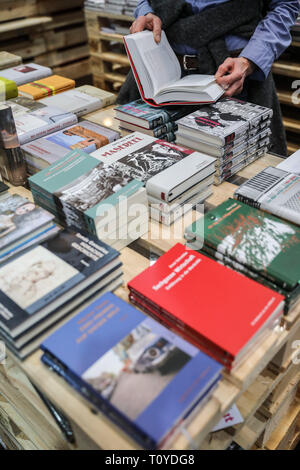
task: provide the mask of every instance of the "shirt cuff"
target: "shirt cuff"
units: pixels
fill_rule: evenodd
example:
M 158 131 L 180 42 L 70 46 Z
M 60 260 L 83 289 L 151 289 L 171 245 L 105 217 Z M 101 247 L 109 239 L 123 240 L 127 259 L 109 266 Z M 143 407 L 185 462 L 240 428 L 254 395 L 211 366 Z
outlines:
M 148 5 L 143 5 L 139 7 L 138 7 L 135 12 L 135 18 L 139 17 L 140 16 L 144 16 L 150 13 L 153 13 L 153 9 Z
M 247 45 L 243 50 L 240 55 L 240 56 L 252 61 L 257 67 L 257 69 L 254 73 L 249 76 L 249 78 L 254 80 L 263 81 L 267 78 L 271 70 L 273 63 L 275 59 L 274 53 L 270 47 L 263 41 L 252 38 Z

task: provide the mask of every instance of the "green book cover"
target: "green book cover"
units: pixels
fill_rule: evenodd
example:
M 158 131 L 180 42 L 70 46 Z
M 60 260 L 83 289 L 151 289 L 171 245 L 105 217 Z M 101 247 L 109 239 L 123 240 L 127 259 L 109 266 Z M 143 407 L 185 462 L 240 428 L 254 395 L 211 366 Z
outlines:
M 14 81 L 6 79 L 7 78 L 0 77 L 0 97 L 5 94 L 5 100 L 7 100 L 15 98 L 18 96 L 18 89 L 17 85 Z
M 186 237 L 191 240 L 194 238 L 200 241 L 204 239 L 204 244 L 250 269 L 258 272 L 261 276 L 271 280 L 288 291 L 294 290 L 299 284 L 300 276 L 300 265 L 297 261 L 300 256 L 300 228 L 264 212 L 232 199 L 227 200 L 186 229 Z

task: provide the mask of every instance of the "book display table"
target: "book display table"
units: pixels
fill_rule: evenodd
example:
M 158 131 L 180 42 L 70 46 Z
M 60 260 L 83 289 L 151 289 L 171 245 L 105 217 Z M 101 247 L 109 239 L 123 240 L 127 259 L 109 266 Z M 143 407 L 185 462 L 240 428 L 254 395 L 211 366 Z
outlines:
M 293 449 L 300 438 L 300 396 L 299 391 L 300 371 L 293 358 L 292 340 L 300 329 L 300 305 L 297 305 L 283 321 L 276 331 L 266 334 L 262 343 L 230 374 L 226 372 L 213 394 L 200 411 L 174 440 L 172 449 L 182 450 L 195 449 L 226 449 L 233 441 L 245 449 Z M 96 410 L 69 386 L 40 362 L 41 352 L 37 351 L 23 362 L 18 361 L 9 351 L 5 365 L 0 365 L 0 439 L 11 447 L 29 449 L 87 449 L 128 450 L 139 449 L 138 445 L 102 414 Z M 178 220 L 171 228 L 149 222 L 149 233 L 130 246 L 122 250 L 121 256 L 124 267 L 124 286 L 116 290 L 115 294 L 128 302 L 127 283 L 149 266 L 151 256 L 160 256 L 178 242 L 183 242 L 184 225 L 202 216 L 199 212 L 193 211 L 186 220 Z M 269 165 L 278 165 L 280 158 L 273 155 L 267 155 L 242 171 L 228 182 L 214 188 L 214 194 L 205 202 L 205 210 L 211 209 L 232 196 L 237 186 Z M 223 431 L 211 433 L 212 429 L 233 405 L 237 405 L 245 421 L 241 424 Z M 23 188 L 11 188 L 12 192 L 31 198 L 31 193 Z

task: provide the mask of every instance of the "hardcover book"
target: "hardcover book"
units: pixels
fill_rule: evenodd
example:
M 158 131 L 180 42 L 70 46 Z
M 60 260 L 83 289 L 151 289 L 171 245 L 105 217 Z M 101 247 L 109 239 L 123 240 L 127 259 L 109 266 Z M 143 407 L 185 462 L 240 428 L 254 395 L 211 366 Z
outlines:
M 89 85 L 83 85 L 81 86 L 76 88 L 76 90 L 89 96 L 96 97 L 94 98 L 100 99 L 101 103 L 101 108 L 105 108 L 114 104 L 115 104 L 116 100 L 116 94 L 100 89 L 100 88 Z
M 33 140 L 43 137 L 56 131 L 60 130 L 77 123 L 78 121 L 76 116 L 71 113 L 65 113 L 61 110 L 57 108 L 43 107 L 24 114 L 20 114 L 15 117 L 17 132 L 20 144 L 23 145 Z
M 271 213 L 296 224 L 300 226 L 300 204 L 299 200 L 300 192 L 300 177 L 291 173 L 285 171 L 278 168 L 269 167 L 264 170 L 240 186 L 234 195 L 236 199 L 257 208 Z
M 225 92 L 216 82 L 214 76 L 206 75 L 188 75 L 181 78 L 182 73 L 180 64 L 175 53 L 168 42 L 165 32 L 163 31 L 160 43 L 158 45 L 154 40 L 153 34 L 150 30 L 137 33 L 124 37 L 125 46 L 140 93 L 144 101 L 153 106 L 170 105 L 199 104 L 216 102 Z
M 159 109 L 151 106 L 140 99 L 121 106 L 116 107 L 116 118 L 122 121 L 145 128 L 146 129 L 153 130 L 170 122 L 174 122 L 196 110 L 188 106 L 166 106 Z
M 15 82 L 13 81 L 0 76 L 0 100 L 4 100 L 2 101 L 8 100 L 14 98 L 18 96 L 18 88 Z
M 287 158 L 282 160 L 282 162 L 276 167 L 280 169 L 300 176 L 300 149 Z
M 119 139 L 119 133 L 104 127 L 92 123 L 88 121 L 81 121 L 80 123 L 24 145 L 22 148 L 25 153 L 27 162 L 39 170 L 43 169 L 64 157 L 72 150 L 80 150 L 89 154 Z
M 56 75 L 52 75 L 52 76 L 23 85 L 18 88 L 20 96 L 24 96 L 34 100 L 38 100 L 75 88 L 75 81 L 61 76 Z
M 22 59 L 21 57 L 11 53 L 3 51 L 1 51 L 0 54 L 0 70 L 2 70 L 6 69 L 10 67 L 16 66 L 22 63 Z
M 269 120 L 272 115 L 272 110 L 250 103 L 240 101 L 233 98 L 225 98 L 216 103 L 209 106 L 200 107 L 201 109 L 177 121 L 180 134 L 186 137 L 203 140 L 207 143 L 211 143 L 217 147 L 222 147 L 231 143 L 235 142 L 243 136 L 246 138 L 249 130 L 253 127 L 258 126 L 263 120 Z
M 188 241 L 195 241 L 202 247 L 203 243 L 214 250 L 253 270 L 262 276 L 271 280 L 288 291 L 298 288 L 300 276 L 300 264 L 293 262 L 300 256 L 300 228 L 290 223 L 238 201 L 229 199 L 210 212 L 186 229 L 186 237 Z
M 13 81 L 19 86 L 23 85 L 27 83 L 42 79 L 48 77 L 52 75 L 52 71 L 50 68 L 46 67 L 33 63 L 24 64 L 1 71 L 1 76 L 5 78 Z
M 212 388 L 219 381 L 222 368 L 219 364 L 179 337 L 111 293 L 107 293 L 95 301 L 54 333 L 41 346 L 45 353 L 42 360 L 90 402 L 111 419 L 133 438 L 148 449 L 161 448 L 171 432 L 175 433 L 187 414 L 209 394 Z
M 17 97 L 7 101 L 6 104 L 11 107 L 13 114 L 14 118 L 21 115 L 38 110 L 39 109 L 45 108 L 46 107 L 42 103 L 31 100 L 31 99 L 20 96 Z
M 284 298 L 275 292 L 192 250 L 178 243 L 165 254 L 159 258 L 155 264 L 129 282 L 130 297 L 133 302 L 166 325 L 177 332 L 230 369 L 242 360 L 248 350 L 261 336 L 267 329 L 272 328 L 274 324 L 283 314 Z M 216 295 L 216 285 L 218 290 Z
M 0 327 L 13 338 L 25 331 L 72 299 L 86 289 L 94 282 L 120 264 L 118 259 L 119 253 L 93 237 L 69 230 L 63 230 L 52 238 L 37 246 L 32 247 L 0 268 Z

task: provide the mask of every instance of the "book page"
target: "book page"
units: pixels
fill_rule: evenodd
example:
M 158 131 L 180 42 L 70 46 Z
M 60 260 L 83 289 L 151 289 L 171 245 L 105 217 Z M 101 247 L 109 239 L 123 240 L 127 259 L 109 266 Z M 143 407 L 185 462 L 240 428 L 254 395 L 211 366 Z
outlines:
M 170 85 L 181 78 L 181 68 L 177 58 L 168 41 L 164 31 L 162 34 L 161 43 L 156 44 L 153 37 L 153 33 L 149 31 L 145 31 L 132 36 L 135 40 L 138 49 L 145 66 L 151 78 L 153 84 L 154 94 L 155 96 L 159 91 L 159 90 Z

